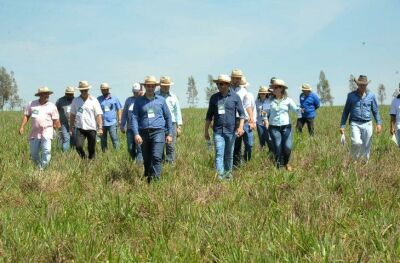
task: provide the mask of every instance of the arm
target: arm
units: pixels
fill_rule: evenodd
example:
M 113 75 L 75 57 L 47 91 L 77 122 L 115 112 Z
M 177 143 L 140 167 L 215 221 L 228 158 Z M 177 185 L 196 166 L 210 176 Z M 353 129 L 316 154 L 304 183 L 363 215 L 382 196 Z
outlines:
M 213 103 L 212 104 L 213 97 L 211 97 L 209 101 L 209 105 L 207 110 L 205 122 L 204 131 L 204 137 L 206 140 L 210 140 L 209 129 L 211 125 L 213 116 L 213 111 L 212 107 Z
M 168 144 L 172 142 L 173 127 L 172 124 L 172 117 L 169 109 L 167 105 L 165 100 L 163 100 L 162 105 L 162 109 L 165 121 L 166 121 L 166 125 L 167 133 L 166 140 Z
M 28 116 L 24 114 L 21 124 L 19 131 L 19 133 L 21 136 L 24 132 L 25 125 L 26 125 L 30 117 L 31 116 Z
M 373 96 L 372 105 L 371 103 L 372 108 L 372 112 L 375 120 L 377 124 L 377 126 L 381 126 L 382 125 L 382 121 L 380 117 L 378 104 L 377 103 L 375 96 Z
M 129 105 L 128 102 L 129 98 L 127 99 L 126 99 L 123 109 L 121 116 L 121 117 L 120 121 L 121 119 L 120 128 L 121 132 L 125 132 L 124 128 L 126 124 L 128 117 L 128 109 Z
M 344 130 L 346 126 L 346 122 L 349 114 L 350 113 L 351 103 L 350 95 L 348 95 L 344 108 L 341 119 L 340 128 L 341 135 L 342 134 L 344 134 Z
M 239 126 L 236 131 L 238 137 L 242 136 L 244 132 L 243 128 L 244 122 L 245 114 L 242 103 L 239 97 L 236 98 L 238 98 L 237 101 L 236 109 L 239 115 L 240 120 L 239 122 Z
M 98 114 L 96 115 L 97 131 L 100 136 L 103 134 L 103 130 L 102 126 L 103 128 L 102 118 L 102 114 Z
M 315 94 L 314 95 L 314 103 L 315 109 L 318 109 L 320 106 L 320 101 L 319 97 Z
M 70 115 L 70 126 L 69 124 L 70 131 L 69 131 L 71 135 L 73 133 L 75 126 L 75 117 L 76 117 L 74 113 L 71 112 Z
M 122 109 L 119 109 L 117 113 L 118 121 L 119 126 L 121 126 L 122 120 Z
M 209 129 L 211 124 L 211 120 L 207 120 L 206 118 L 204 129 L 204 137 L 206 140 L 210 140 Z
M 392 115 L 391 113 L 390 117 L 391 117 L 390 125 L 391 123 L 390 127 L 390 131 L 391 135 L 394 135 L 396 131 L 396 127 L 395 123 L 396 121 L 396 115 Z

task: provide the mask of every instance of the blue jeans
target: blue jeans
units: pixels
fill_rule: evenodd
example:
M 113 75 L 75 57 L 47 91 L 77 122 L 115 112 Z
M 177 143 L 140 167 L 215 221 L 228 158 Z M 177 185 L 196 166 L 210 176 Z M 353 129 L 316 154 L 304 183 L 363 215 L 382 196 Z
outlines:
M 246 162 L 250 160 L 251 158 L 253 143 L 254 141 L 253 136 L 253 132 L 250 128 L 250 124 L 246 123 L 244 125 L 244 132 L 243 136 L 244 146 L 244 159 Z
M 111 138 L 114 149 L 118 149 L 119 147 L 119 143 L 117 133 L 117 124 L 113 124 L 115 125 L 107 126 L 103 126 L 103 134 L 101 137 L 101 148 L 104 153 L 107 148 L 107 133 L 109 133 Z
M 275 156 L 275 160 L 278 168 L 279 168 L 283 165 L 287 165 L 289 161 L 291 153 L 292 145 L 292 129 L 290 123 L 289 125 L 277 126 L 272 126 L 272 124 L 269 128 L 270 135 L 274 145 L 275 153 L 274 151 Z
M 30 139 L 29 143 L 30 149 L 30 154 L 33 161 L 39 168 L 39 169 L 43 169 L 48 166 L 49 163 L 51 158 L 51 139 L 48 139 L 43 138 L 39 139 Z M 41 157 L 40 154 L 40 149 L 41 151 Z
M 138 162 L 143 162 L 143 159 L 141 146 L 136 144 L 134 138 L 134 134 L 132 129 L 128 129 L 126 132 L 126 139 L 127 143 L 128 151 L 132 159 L 132 160 L 136 160 Z
M 399 128 L 396 132 L 396 138 L 398 146 L 400 147 L 400 130 Z
M 60 135 L 59 137 L 62 151 L 65 152 L 69 150 L 71 148 L 69 147 L 75 146 L 75 142 L 76 128 L 72 135 L 72 138 L 69 132 L 69 125 L 67 124 L 62 124 L 60 130 L 59 135 Z
M 163 151 L 163 160 L 164 160 L 168 163 L 169 163 L 173 164 L 175 161 L 175 151 L 176 133 L 176 123 L 173 123 L 173 132 L 172 134 L 173 140 L 171 144 L 166 144 L 165 147 L 165 155 Z
M 142 145 L 141 145 L 144 163 L 144 174 L 147 178 L 148 182 L 154 179 L 158 180 L 160 178 L 162 169 L 162 155 L 165 143 L 166 138 L 165 137 L 165 129 L 140 129 L 140 135 L 143 141 Z
M 213 137 L 214 137 L 215 152 L 215 156 L 216 170 L 220 177 L 224 177 L 228 172 L 228 174 L 232 171 L 233 161 L 233 157 L 234 145 L 236 137 L 235 133 L 221 134 L 214 133 Z
M 269 131 L 264 125 L 258 124 L 257 125 L 257 131 L 260 144 L 261 147 L 264 147 L 266 143 L 268 147 L 270 153 L 273 153 L 274 151 L 274 147 Z

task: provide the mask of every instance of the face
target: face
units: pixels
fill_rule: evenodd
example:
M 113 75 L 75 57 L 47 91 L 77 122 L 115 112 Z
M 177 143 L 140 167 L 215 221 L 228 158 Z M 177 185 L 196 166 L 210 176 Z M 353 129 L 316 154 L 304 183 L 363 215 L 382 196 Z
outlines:
M 241 77 L 231 77 L 231 84 L 234 86 L 239 86 L 241 81 Z
M 48 93 L 42 93 L 40 94 L 39 95 L 39 100 L 43 102 L 48 102 L 50 94 Z
M 307 90 L 303 90 L 303 94 L 306 96 L 308 96 L 309 95 L 311 91 Z
M 267 94 L 265 93 L 259 93 L 259 96 L 261 100 L 264 100 L 266 98 Z
M 89 94 L 88 91 L 89 90 L 81 90 L 80 93 L 81 93 L 81 97 L 83 98 L 87 98 Z
M 365 91 L 367 87 L 367 84 L 357 84 L 357 85 L 360 90 Z
M 281 86 L 274 86 L 272 87 L 273 89 L 273 93 L 275 96 L 280 95 L 281 95 L 283 91 L 283 87 Z
M 160 86 L 160 88 L 161 92 L 165 93 L 169 92 L 170 88 L 170 87 L 171 86 L 164 85 Z
M 229 87 L 229 83 L 223 82 L 219 82 L 221 83 L 217 83 L 217 86 L 220 92 L 222 93 L 226 93 L 228 91 Z
M 146 84 L 144 85 L 146 92 L 146 94 L 154 94 L 156 86 L 158 85 L 154 84 Z
M 74 94 L 70 93 L 65 93 L 65 95 L 68 101 L 69 100 L 70 100 L 74 98 Z
M 101 92 L 103 96 L 105 96 L 109 94 L 109 89 L 101 89 Z

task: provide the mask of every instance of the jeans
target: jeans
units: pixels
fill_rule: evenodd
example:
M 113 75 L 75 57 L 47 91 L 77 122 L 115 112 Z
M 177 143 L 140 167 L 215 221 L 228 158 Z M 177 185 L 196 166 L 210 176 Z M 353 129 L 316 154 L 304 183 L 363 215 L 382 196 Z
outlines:
M 118 149 L 119 148 L 119 144 L 117 132 L 117 124 L 113 124 L 115 125 L 107 126 L 103 126 L 103 134 L 101 137 L 101 148 L 104 153 L 107 148 L 107 133 L 109 133 L 111 138 L 114 149 Z
M 270 153 L 274 153 L 274 147 L 269 131 L 264 125 L 258 124 L 257 125 L 257 131 L 260 144 L 261 147 L 264 147 L 266 143 L 268 147 Z
M 78 127 L 76 134 L 76 149 L 78 153 L 81 157 L 82 159 L 86 159 L 86 154 L 84 150 L 83 151 L 83 146 L 85 138 L 87 138 L 88 142 L 88 158 L 92 160 L 95 156 L 96 133 L 96 131 L 94 130 L 87 130 L 79 129 Z
M 49 163 L 51 158 L 51 139 L 40 138 L 42 139 L 31 138 L 29 142 L 30 150 L 30 154 L 33 161 L 39 168 L 39 169 L 43 169 L 48 166 Z M 39 156 L 40 154 L 39 153 L 41 149 L 41 156 Z
M 249 126 L 248 122 L 244 124 L 244 132 L 243 136 L 244 146 L 244 159 L 246 162 L 250 160 L 251 159 L 253 143 L 254 141 L 253 135 L 253 131 L 250 128 L 250 124 Z
M 214 136 L 215 154 L 215 160 L 217 173 L 219 174 L 220 178 L 222 178 L 228 174 L 232 171 L 233 161 L 233 156 L 234 146 L 236 135 L 235 133 L 222 134 L 214 133 L 213 138 Z
M 399 128 L 396 132 L 396 136 L 397 144 L 400 148 L 400 130 Z
M 141 146 L 136 144 L 134 138 L 134 134 L 132 129 L 127 129 L 126 136 L 128 151 L 132 159 L 132 160 L 136 160 L 138 162 L 143 162 L 143 158 Z
M 366 122 L 364 123 L 352 121 L 350 122 L 351 140 L 351 154 L 354 159 L 357 160 L 363 157 L 368 161 L 370 156 L 370 152 L 372 143 L 372 134 L 373 132 L 372 121 Z
M 289 125 L 277 126 L 272 126 L 272 124 L 269 128 L 269 132 L 274 145 L 275 153 L 274 151 L 275 156 L 275 160 L 278 168 L 279 168 L 284 165 L 287 165 L 289 161 L 291 153 L 292 145 L 292 129 L 290 123 Z
M 312 136 L 314 135 L 314 118 L 306 118 L 302 117 L 297 119 L 297 123 L 296 127 L 298 131 L 299 132 L 301 133 L 303 128 L 306 122 L 309 134 Z
M 69 150 L 71 148 L 69 147 L 75 146 L 76 142 L 75 143 L 76 132 L 76 128 L 71 137 L 69 130 L 69 125 L 67 124 L 62 124 L 60 130 L 59 137 L 62 151 L 65 152 Z
M 166 144 L 165 147 L 165 154 L 163 150 L 163 160 L 164 160 L 168 163 L 169 163 L 173 164 L 175 161 L 175 151 L 176 133 L 176 123 L 173 123 L 173 132 L 172 134 L 173 140 L 171 144 Z
M 144 163 L 144 174 L 148 181 L 149 182 L 154 179 L 158 180 L 160 178 L 162 169 L 162 155 L 166 138 L 165 137 L 165 129 L 141 129 L 139 132 L 141 136 L 143 141 L 141 145 Z

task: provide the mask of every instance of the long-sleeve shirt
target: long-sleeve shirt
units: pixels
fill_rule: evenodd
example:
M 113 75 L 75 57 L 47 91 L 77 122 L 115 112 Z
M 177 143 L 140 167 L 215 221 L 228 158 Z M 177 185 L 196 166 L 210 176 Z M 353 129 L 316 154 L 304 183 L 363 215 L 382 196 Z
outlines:
M 257 99 L 255 103 L 256 103 L 257 114 L 257 118 L 256 120 L 257 124 L 262 125 L 264 120 L 268 120 L 268 116 L 270 109 L 270 100 L 266 99 L 263 101 L 262 101 L 259 99 Z
M 300 109 L 291 98 L 287 97 L 279 100 L 274 98 L 275 97 L 271 97 L 270 102 L 271 107 L 270 108 L 269 120 L 269 124 L 275 126 L 282 126 L 291 124 L 289 112 L 290 110 L 294 112 L 299 113 Z
M 164 98 L 158 95 L 154 95 L 153 99 L 149 99 L 145 96 L 140 97 L 135 100 L 135 103 L 133 108 L 131 129 L 132 129 L 135 136 L 139 134 L 139 129 L 164 129 L 167 135 L 173 135 L 172 125 L 172 121 L 170 112 Z
M 127 98 L 124 105 L 122 114 L 121 119 L 121 128 L 124 128 L 126 124 L 127 129 L 131 129 L 132 119 L 132 114 L 136 97 L 132 96 Z
M 228 95 L 224 96 L 219 92 L 212 95 L 210 99 L 208 109 L 206 115 L 206 121 L 214 121 L 213 125 L 213 129 L 214 133 L 221 134 L 235 133 L 236 117 L 237 113 L 240 119 L 244 119 L 245 115 L 241 100 L 239 96 L 233 91 L 229 90 Z
M 67 127 L 67 129 L 69 129 L 69 125 L 70 113 L 71 105 L 73 100 L 73 96 L 71 99 L 67 99 L 67 98 L 68 97 L 64 96 L 60 98 L 59 98 L 56 103 L 56 106 L 59 113 L 60 121 L 61 125 L 63 125 Z
M 106 97 L 100 96 L 97 98 L 101 106 L 103 113 L 103 126 L 109 126 L 113 125 L 117 123 L 117 113 L 121 108 L 122 110 L 122 106 L 120 102 L 116 97 L 110 95 Z
M 346 103 L 342 114 L 341 123 L 341 128 L 345 128 L 347 119 L 350 114 L 350 121 L 361 122 L 365 122 L 372 121 L 372 115 L 379 126 L 382 122 L 379 113 L 378 105 L 374 94 L 370 92 L 366 92 L 362 98 L 357 91 L 352 91 L 354 92 L 349 93 L 347 97 Z
M 302 117 L 305 118 L 315 118 L 316 116 L 316 108 L 317 110 L 320 106 L 320 100 L 318 96 L 314 92 L 310 92 L 308 96 L 305 96 L 304 93 L 301 93 L 300 96 L 300 107 L 305 110 L 302 113 Z
M 182 117 L 180 104 L 178 99 L 176 95 L 170 92 L 166 93 L 160 92 L 162 91 L 157 91 L 156 94 L 161 96 L 165 98 L 167 104 L 171 114 L 172 118 L 172 123 L 176 123 L 179 126 L 183 125 L 182 124 Z

